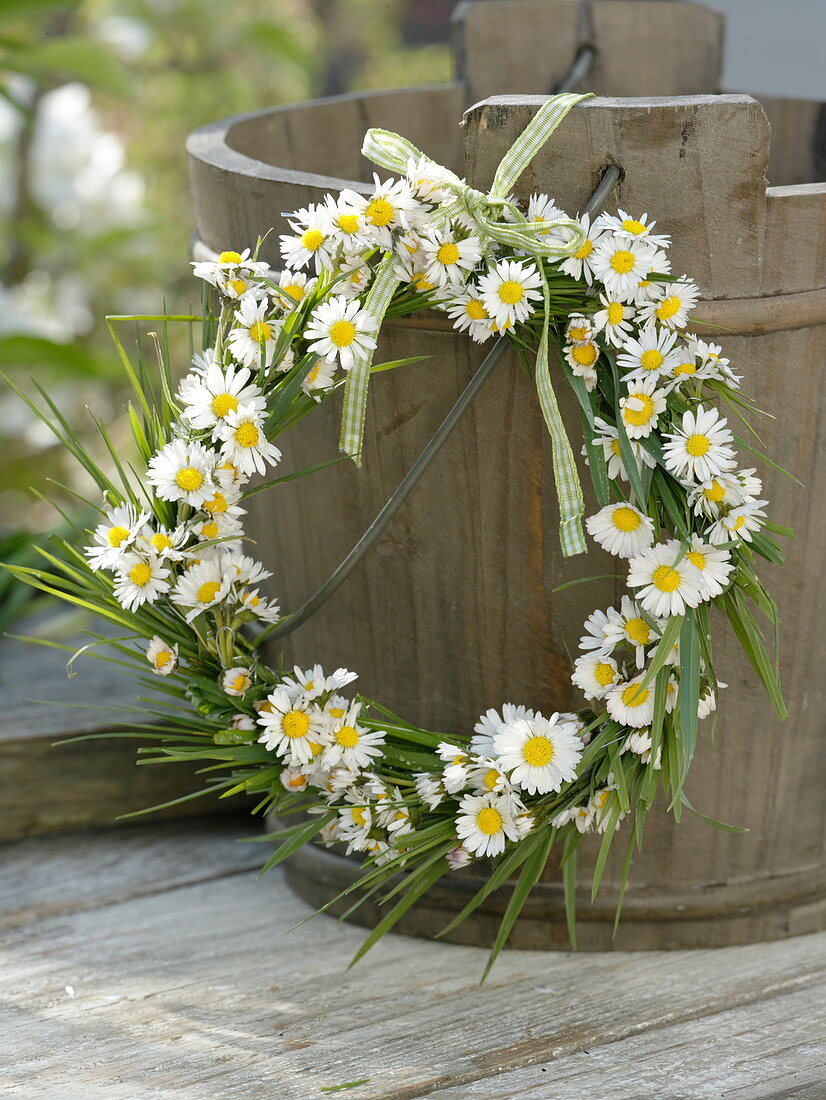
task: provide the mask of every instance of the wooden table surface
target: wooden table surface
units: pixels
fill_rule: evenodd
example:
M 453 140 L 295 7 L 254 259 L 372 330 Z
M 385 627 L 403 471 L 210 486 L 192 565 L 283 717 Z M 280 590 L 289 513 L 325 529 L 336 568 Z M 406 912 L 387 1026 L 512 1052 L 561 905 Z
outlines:
M 494 1098 L 601 1100 L 790 1097 L 812 1100 L 826 1096 L 823 975 L 825 935 L 715 950 L 599 954 L 504 952 L 484 987 L 479 986 L 485 951 L 389 935 L 351 971 L 346 966 L 364 931 L 321 916 L 285 934 L 311 911 L 291 894 L 279 872 L 257 876 L 267 846 L 236 841 L 255 832 L 244 818 L 168 823 L 20 840 L 0 847 L 0 1096 L 129 1100 L 146 1097 L 204 1098 L 275 1097 L 290 1100 L 339 1094 L 356 1100 Z

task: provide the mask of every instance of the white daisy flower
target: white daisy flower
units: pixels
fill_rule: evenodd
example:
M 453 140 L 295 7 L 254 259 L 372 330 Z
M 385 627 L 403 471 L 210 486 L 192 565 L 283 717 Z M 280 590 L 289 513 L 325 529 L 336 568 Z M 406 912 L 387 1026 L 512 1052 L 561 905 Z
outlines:
M 631 382 L 628 387 L 628 393 L 619 400 L 620 412 L 629 441 L 647 437 L 657 426 L 659 416 L 664 412 L 666 405 L 666 396 L 664 391 L 656 388 L 656 380 L 650 377 Z
M 309 781 L 309 774 L 299 766 L 289 766 L 282 769 L 279 777 L 282 785 L 288 792 L 300 793 L 307 789 Z
M 473 854 L 460 844 L 446 852 L 446 860 L 451 870 L 458 870 L 470 864 L 473 860 Z
M 518 832 L 507 799 L 493 794 L 484 795 L 466 795 L 461 799 L 456 820 L 456 833 L 464 848 L 474 855 L 481 857 L 494 856 L 504 851 L 506 840 L 518 840 Z
M 267 439 L 264 431 L 263 418 L 254 405 L 241 405 L 235 410 L 228 413 L 224 422 L 216 429 L 218 436 L 222 441 L 221 454 L 231 461 L 243 474 L 265 473 L 268 463 L 274 466 L 280 461 L 281 451 Z
M 386 732 L 370 730 L 359 724 L 358 719 L 361 709 L 361 703 L 353 702 L 345 714 L 329 728 L 330 742 L 325 749 L 323 760 L 324 767 L 332 767 L 341 764 L 349 768 L 361 770 L 370 767 L 374 759 L 382 756 L 382 749 L 386 736 Z
M 560 720 L 559 714 L 553 714 L 549 720 L 540 715 L 535 718 L 519 720 L 504 727 L 494 739 L 494 747 L 498 762 L 503 769 L 509 773 L 512 783 L 529 793 L 546 793 L 560 790 L 564 782 L 573 780 L 576 776 L 576 767 L 581 756 L 583 745 L 572 723 Z
M 335 385 L 335 365 L 324 359 L 318 358 L 308 371 L 302 383 L 302 391 L 316 401 L 321 401 L 325 393 Z
M 657 323 L 671 329 L 683 329 L 688 322 L 688 315 L 699 299 L 699 287 L 686 276 L 682 276 L 678 281 L 657 285 L 658 294 L 640 307 L 640 318 L 647 323 Z
M 442 287 L 461 285 L 469 273 L 481 259 L 482 251 L 480 239 L 473 236 L 462 239 L 449 230 L 429 228 L 421 238 L 421 245 L 425 255 L 424 277 L 434 285 Z
M 269 623 L 278 621 L 281 617 L 281 610 L 277 601 L 265 598 L 260 594 L 258 589 L 246 590 L 239 593 L 239 601 L 247 611 L 251 612 L 260 621 Z
M 486 757 L 492 757 L 494 753 L 494 739 L 501 731 L 503 727 L 519 720 L 534 719 L 539 713 L 519 705 L 504 703 L 501 715 L 493 708 L 488 709 L 479 719 L 474 726 L 474 735 L 471 741 L 471 747 L 476 754 Z
M 190 548 L 186 553 L 190 557 L 200 558 L 204 549 L 202 543 L 215 543 L 223 551 L 240 551 L 243 528 L 240 521 L 225 515 L 216 515 L 193 523 L 190 529 L 191 533 L 195 535 L 198 543 Z M 210 549 L 215 547 L 206 547 Z
M 325 196 L 325 203 L 331 226 L 331 234 L 336 244 L 346 254 L 360 253 L 371 246 L 371 235 L 364 214 L 367 204 L 365 197 L 349 189 L 345 189 L 336 196 L 329 194 Z
M 133 548 L 149 519 L 149 514 L 143 511 L 139 511 L 131 504 L 124 504 L 106 512 L 104 521 L 96 527 L 93 534 L 94 544 L 85 548 L 84 552 L 89 559 L 91 568 L 96 571 L 102 568 L 115 569 L 125 553 Z
M 590 262 L 594 275 L 603 285 L 607 293 L 613 298 L 628 302 L 633 300 L 639 284 L 652 270 L 652 265 L 656 255 L 656 249 L 642 238 L 629 236 L 625 234 L 608 233 L 603 235 L 595 246 Z
M 364 798 L 356 793 L 346 795 L 351 802 L 349 806 L 339 809 L 339 833 L 342 840 L 347 842 L 347 854 L 357 851 L 365 851 L 370 841 L 369 832 L 373 825 L 372 810 Z
M 638 604 L 628 596 L 622 595 L 619 611 L 612 607 L 608 613 L 608 623 L 604 629 L 611 648 L 624 643 L 633 647 L 637 668 L 643 667 L 645 656 L 645 648 L 660 638 L 659 624 L 651 625 L 642 616 Z
M 469 782 L 473 786 L 475 793 L 494 793 L 511 796 L 511 808 L 515 813 L 515 806 L 518 801 L 513 791 L 509 780 L 504 770 L 495 759 L 477 756 L 469 775 Z
M 448 793 L 455 794 L 467 785 L 470 768 L 470 760 L 467 752 L 457 746 L 447 742 L 441 742 L 437 747 L 437 754 L 445 764 L 442 775 L 442 781 Z
M 132 552 L 128 552 L 121 557 L 117 567 L 117 575 L 114 587 L 114 595 L 122 606 L 128 611 L 135 611 L 145 603 L 153 603 L 162 595 L 169 591 L 169 581 L 170 571 L 155 554 L 142 555 Z
M 627 372 L 623 377 L 623 381 L 627 383 L 648 378 L 657 379 L 670 374 L 679 361 L 675 346 L 678 337 L 667 329 L 650 325 L 639 330 L 636 338 L 630 338 L 625 341 L 617 358 L 618 365 Z
M 567 214 L 555 204 L 554 200 L 549 198 L 545 193 L 536 193 L 529 196 L 527 211 L 527 221 L 534 223 L 552 223 L 563 219 L 568 220 Z M 559 234 L 560 227 L 549 225 L 548 229 L 536 233 L 536 238 L 540 240 L 554 233 Z
M 687 560 L 698 570 L 701 580 L 702 600 L 708 600 L 720 595 L 728 585 L 731 572 L 734 568 L 729 550 L 705 543 L 699 535 L 694 534 L 691 539 L 690 548 L 686 554 Z
M 650 726 L 653 718 L 654 704 L 654 685 L 642 686 L 643 673 L 626 682 L 620 681 L 611 687 L 606 697 L 606 707 L 610 716 L 623 725 L 637 728 Z
M 609 615 L 597 608 L 588 618 L 583 625 L 586 632 L 580 639 L 579 649 L 588 652 L 595 651 L 601 654 L 608 654 L 615 646 L 607 632 L 612 624 Z M 610 611 L 615 613 L 613 607 Z
M 730 360 L 722 355 L 722 348 L 718 345 L 704 341 L 694 336 L 688 336 L 688 342 L 693 352 L 700 361 L 700 366 L 697 373 L 702 378 L 722 381 L 732 388 L 739 388 L 740 377 L 734 373 L 730 366 Z
M 141 552 L 146 552 L 157 555 L 161 560 L 174 561 L 181 561 L 187 556 L 184 548 L 191 538 L 192 532 L 184 523 L 171 530 L 161 526 L 156 529 L 147 523 L 141 531 L 138 542 Z
M 391 179 L 384 182 L 380 181 L 378 175 L 374 173 L 374 193 L 367 199 L 364 211 L 364 218 L 370 230 L 371 240 L 384 250 L 389 250 L 393 243 L 393 230 L 402 231 L 416 227 L 424 219 L 424 210 L 421 203 L 417 200 L 409 183 L 401 179 Z
M 338 358 L 344 370 L 349 370 L 357 357 L 364 356 L 377 345 L 375 337 L 369 333 L 374 324 L 367 313 L 361 308 L 358 300 L 349 301 L 341 295 L 334 295 L 322 302 L 313 310 L 304 334 L 311 352 L 333 362 Z
M 588 381 L 592 377 L 596 380 L 596 366 L 600 350 L 595 342 L 585 342 L 584 343 L 566 344 L 564 348 L 564 355 L 574 374 L 584 378 Z
M 592 320 L 581 313 L 571 313 L 568 318 L 565 331 L 566 342 L 577 344 L 588 344 L 592 343 L 594 339 L 595 331 Z
M 614 347 L 622 346 L 628 338 L 632 330 L 632 322 L 635 316 L 635 311 L 632 306 L 615 299 L 603 291 L 599 295 L 599 302 L 602 308 L 596 311 L 593 317 L 593 323 L 595 331 L 602 334 L 605 340 Z
M 628 475 L 622 460 L 617 428 L 609 424 L 597 416 L 594 421 L 597 433 L 594 437 L 593 443 L 602 447 L 604 457 L 607 467 L 607 472 L 609 479 L 614 480 L 620 479 L 628 481 Z M 656 459 L 650 452 L 639 443 L 633 440 L 629 440 L 632 453 L 639 467 L 644 464 L 653 469 L 656 465 Z M 588 455 L 584 448 L 582 453 Z
M 272 577 L 272 572 L 267 569 L 263 565 L 250 556 L 239 554 L 225 554 L 224 559 L 224 565 L 236 585 L 241 586 L 252 586 Z
M 279 274 L 277 287 L 271 290 L 274 302 L 278 302 L 284 309 L 288 313 L 294 310 L 315 287 L 317 279 L 309 277 L 305 272 L 285 267 Z
M 653 220 L 649 221 L 647 213 L 642 214 L 640 218 L 635 218 L 620 208 L 617 217 L 606 213 L 598 215 L 597 224 L 604 230 L 619 235 L 641 238 L 658 248 L 667 249 L 670 244 L 670 236 L 665 234 L 652 234 L 651 231 L 657 223 Z
M 332 266 L 332 257 L 337 249 L 329 214 L 324 204 L 312 204 L 295 212 L 290 216 L 289 223 L 294 235 L 283 235 L 279 238 L 281 255 L 287 268 L 301 270 L 312 260 L 317 274 L 324 268 Z
M 224 672 L 220 682 L 225 693 L 232 696 L 242 696 L 249 690 L 252 685 L 252 679 L 250 670 L 244 667 L 239 666 L 228 669 Z
M 181 501 L 199 509 L 214 493 L 213 474 L 215 455 L 199 443 L 175 439 L 166 445 L 150 459 L 148 464 L 147 479 L 160 499 L 171 501 Z
M 650 762 L 650 750 L 652 746 L 652 739 L 650 729 L 644 728 L 635 729 L 627 738 L 620 749 L 620 754 L 627 752 L 631 752 L 639 757 L 644 764 Z
M 170 645 L 164 642 L 159 636 L 155 635 L 148 644 L 146 652 L 146 657 L 150 664 L 154 673 L 161 676 L 169 676 L 175 669 L 178 662 L 178 648 L 176 644 Z
M 699 404 L 694 410 L 688 410 L 683 413 L 681 426 L 670 432 L 664 432 L 664 465 L 676 478 L 686 478 L 699 483 L 705 482 L 736 466 L 736 456 L 732 446 L 733 438 L 731 431 L 726 427 L 727 421 L 713 408 L 706 408 Z
M 416 160 L 410 159 L 407 167 L 406 176 L 409 185 L 415 198 L 432 205 L 437 205 L 446 199 L 451 193 L 451 185 L 462 183 L 455 173 L 431 160 L 425 155 Z
M 702 601 L 702 586 L 699 570 L 685 557 L 683 545 L 677 540 L 671 540 L 642 551 L 629 560 L 628 587 L 638 589 L 637 598 L 642 608 L 650 614 L 660 618 L 684 614 L 687 607 L 695 607 Z
M 559 270 L 577 280 L 584 280 L 588 286 L 592 286 L 594 273 L 593 264 L 595 247 L 599 242 L 604 231 L 595 223 L 591 228 L 590 217 L 587 213 L 582 215 L 579 221 L 586 235 L 584 240 L 577 252 L 566 258 L 559 265 Z M 564 241 L 569 241 L 572 235 L 570 230 L 560 229 L 556 234 Z
M 217 463 L 214 472 L 214 479 L 223 492 L 234 494 L 233 500 L 240 499 L 240 489 L 248 479 L 240 470 L 229 461 L 222 460 Z
M 574 685 L 580 688 L 587 699 L 602 698 L 619 678 L 620 674 L 615 660 L 608 656 L 597 654 L 583 654 L 576 659 L 574 670 L 571 678 Z
M 717 695 L 715 689 L 711 684 L 706 683 L 701 690 L 698 702 L 698 718 L 701 720 L 706 718 L 717 709 Z M 727 686 L 724 682 L 717 681 L 717 688 L 722 689 Z
M 414 780 L 416 793 L 422 803 L 432 810 L 437 808 L 445 799 L 447 793 L 442 783 L 441 776 L 435 773 L 414 773 Z
M 604 834 L 608 828 L 615 802 L 612 793 L 616 788 L 616 784 L 612 780 L 608 785 L 595 792 L 586 806 L 586 812 L 591 820 L 591 825 L 597 833 Z M 616 821 L 616 829 L 620 823 L 625 814 L 621 812 Z
M 467 284 L 462 293 L 455 293 L 440 305 L 452 320 L 455 329 L 459 331 L 467 331 L 474 342 L 482 343 L 494 336 L 490 324 L 490 318 L 479 290 L 471 284 Z
M 247 511 L 240 506 L 240 492 L 234 483 L 223 484 L 222 469 L 228 466 L 238 473 L 238 469 L 234 464 L 228 463 L 218 464 L 214 472 L 215 480 L 223 485 L 220 489 L 213 487 L 213 494 L 201 504 L 201 509 L 209 514 L 214 519 L 229 519 L 240 522 Z
M 723 510 L 745 502 L 743 487 L 736 474 L 723 472 L 705 482 L 687 487 L 687 499 L 695 514 L 714 519 L 719 518 Z
M 225 420 L 228 414 L 238 409 L 240 404 L 253 405 L 261 414 L 266 409 L 266 402 L 260 389 L 255 384 L 250 384 L 251 372 L 245 368 L 237 368 L 233 365 L 223 368 L 218 364 L 211 364 L 202 376 L 190 377 L 191 381 L 185 380 L 178 392 L 184 406 L 182 415 L 195 429 L 202 430 L 211 429 Z
M 188 610 L 185 621 L 192 622 L 196 616 L 222 602 L 227 596 L 231 588 L 233 577 L 220 558 L 201 561 L 193 565 L 180 576 L 170 596 L 173 603 Z
M 372 279 L 374 272 L 368 263 L 356 262 L 359 257 L 354 257 L 353 262 L 347 264 L 340 268 L 338 274 L 341 278 L 335 284 L 336 292 L 349 300 L 359 297 L 366 290 Z
M 707 533 L 709 540 L 713 545 L 741 539 L 747 542 L 752 542 L 752 535 L 760 530 L 765 522 L 765 512 L 763 507 L 768 501 L 762 500 L 750 500 L 732 508 L 714 523 Z
M 234 313 L 234 324 L 227 335 L 227 345 L 232 356 L 240 363 L 247 367 L 258 367 L 271 365 L 278 328 L 275 322 L 267 317 L 271 308 L 267 296 L 259 300 L 251 296 L 246 296 L 239 302 L 239 307 Z
M 358 678 L 358 674 L 344 668 L 339 668 L 326 676 L 321 665 L 316 663 L 311 669 L 303 670 L 298 666 L 294 666 L 294 677 L 285 677 L 282 681 L 282 686 L 287 690 L 294 693 L 302 693 L 312 699 L 316 699 L 322 695 L 329 693 L 337 693 L 344 687 Z M 334 718 L 339 718 L 344 716 L 335 713 L 330 711 Z M 334 700 L 329 700 L 328 707 L 333 706 Z M 344 699 L 339 702 L 348 705 Z
M 192 262 L 193 275 L 206 281 L 227 296 L 238 299 L 250 290 L 255 291 L 255 280 L 266 278 L 269 273 L 269 265 L 265 262 L 250 260 L 250 249 L 246 249 L 241 253 L 230 251 L 225 251 L 219 254 L 217 261 Z
M 259 713 L 258 723 L 264 728 L 258 740 L 292 766 L 300 766 L 311 762 L 329 742 L 324 712 L 310 700 L 302 696 L 296 697 L 279 685 L 267 697 L 268 709 Z
M 491 318 L 501 328 L 511 327 L 526 320 L 534 310 L 534 303 L 542 300 L 542 280 L 534 263 L 527 261 L 501 260 L 479 278 L 478 283 L 483 302 Z
M 623 502 L 605 506 L 597 513 L 586 520 L 586 529 L 600 546 L 612 555 L 627 558 L 652 544 L 654 540 L 653 522 L 647 515 L 629 503 Z

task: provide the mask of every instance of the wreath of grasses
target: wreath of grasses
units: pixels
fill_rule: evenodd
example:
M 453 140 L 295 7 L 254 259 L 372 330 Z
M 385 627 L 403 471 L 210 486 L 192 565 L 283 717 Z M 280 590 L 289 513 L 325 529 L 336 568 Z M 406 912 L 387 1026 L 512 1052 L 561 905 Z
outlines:
M 747 417 L 756 412 L 723 350 L 686 329 L 700 290 L 688 277 L 671 273 L 667 238 L 646 215 L 608 214 L 571 220 L 547 195 L 532 195 L 524 208 L 507 196 L 480 194 L 395 136 L 371 131 L 365 148 L 391 147 L 405 169 L 366 195 L 347 190 L 290 215 L 280 274 L 245 250 L 193 265 L 204 286 L 202 315 L 109 317 L 110 331 L 136 397 L 127 409 L 135 453 L 128 459 L 97 422 L 109 461 L 98 464 L 46 391 L 35 385 L 42 403 L 20 394 L 97 484 L 100 500 L 80 499 L 98 521 L 73 541 L 56 538 L 42 568 L 7 567 L 24 582 L 108 619 L 120 631 L 113 636 L 91 632 L 87 652 L 132 670 L 152 694 L 135 728 L 117 734 L 140 739 L 140 762 L 194 764 L 204 782 L 189 795 L 253 796 L 255 813 L 275 812 L 291 821 L 265 868 L 274 867 L 310 841 L 343 847 L 363 860 L 354 902 L 379 896 L 388 910 L 359 951 L 358 958 L 441 876 L 478 860 L 491 859 L 486 884 L 448 927 L 461 922 L 495 888 L 516 879 L 490 958 L 492 964 L 555 845 L 560 845 L 570 935 L 573 943 L 577 845 L 588 832 L 602 835 L 592 886 L 596 895 L 609 849 L 628 817 L 622 893 L 647 813 L 661 789 L 673 814 L 691 806 L 683 790 L 702 720 L 715 711 L 720 685 L 714 672 L 709 611 L 713 604 L 726 616 L 780 717 L 786 718 L 774 654 L 768 655 L 755 612 L 778 629 L 777 608 L 755 572 L 756 559 L 783 561 L 772 535 L 791 534 L 767 520 L 756 470 L 739 467 L 736 448 L 764 460 Z M 416 361 L 372 362 L 382 319 L 435 307 L 475 342 L 506 339 L 538 389 L 558 465 L 564 466 L 568 426 L 556 422 L 546 349 L 555 349 L 555 379 L 573 388 L 580 408 L 583 451 L 599 509 L 584 522 L 589 535 L 628 569 L 628 593 L 617 607 L 596 611 L 587 619 L 571 678 L 585 699 L 577 712 L 546 715 L 517 703 L 485 711 L 472 729 L 435 732 L 420 728 L 352 690 L 354 672 L 268 666 L 262 655 L 268 636 L 288 620 L 264 586 L 271 573 L 246 553 L 244 518 L 249 497 L 331 464 L 274 477 L 280 435 L 344 387 L 344 450 L 359 456 L 358 399 L 371 375 Z M 183 379 L 173 377 L 167 339 L 156 340 L 158 365 L 130 361 L 117 330 L 123 321 L 200 330 L 200 347 Z M 581 495 L 576 483 L 559 484 L 565 552 L 581 550 Z

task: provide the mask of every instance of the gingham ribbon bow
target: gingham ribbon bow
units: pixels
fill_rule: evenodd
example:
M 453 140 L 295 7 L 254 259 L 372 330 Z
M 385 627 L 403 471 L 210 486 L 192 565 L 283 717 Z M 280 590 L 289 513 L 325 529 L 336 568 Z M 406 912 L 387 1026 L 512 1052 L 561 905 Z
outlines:
M 514 250 L 523 250 L 539 258 L 559 259 L 575 254 L 582 246 L 586 236 L 579 221 L 564 218 L 549 222 L 529 222 L 515 204 L 507 198 L 525 168 L 573 106 L 589 95 L 561 94 L 546 101 L 502 159 L 488 195 L 468 186 L 464 181 L 440 168 L 439 186 L 451 195 L 433 214 L 438 225 L 460 217 L 464 223 L 471 219 L 481 240 L 494 240 Z M 536 359 L 536 383 L 540 406 L 551 438 L 554 474 L 560 511 L 560 538 L 563 555 L 570 556 L 587 550 L 582 527 L 584 501 L 575 462 L 550 379 L 548 356 L 550 299 L 548 283 L 540 263 L 545 308 L 542 333 Z M 346 380 L 340 446 L 360 466 L 369 379 L 373 352 L 357 358 Z M 411 163 L 430 159 L 405 138 L 388 130 L 370 129 L 366 134 L 361 151 L 366 158 L 403 177 Z M 379 265 L 363 306 L 371 321 L 370 335 L 377 335 L 400 279 L 394 254 L 387 254 Z M 548 233 L 556 227 L 570 230 L 570 239 L 564 242 Z

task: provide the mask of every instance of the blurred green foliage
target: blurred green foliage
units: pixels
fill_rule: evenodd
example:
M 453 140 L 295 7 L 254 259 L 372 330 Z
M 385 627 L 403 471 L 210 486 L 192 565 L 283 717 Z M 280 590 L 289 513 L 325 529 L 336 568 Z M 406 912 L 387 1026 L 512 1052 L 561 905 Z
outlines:
M 193 222 L 184 151 L 185 136 L 192 128 L 234 113 L 360 88 L 450 80 L 449 49 L 439 42 L 413 47 L 417 0 L 183 0 L 0 0 L 0 369 L 22 383 L 29 374 L 44 386 L 78 426 L 91 425 L 86 406 L 109 422 L 119 413 L 120 369 L 103 320 L 105 314 L 188 310 L 197 303 L 197 290 L 188 275 L 188 241 Z M 17 557 L 26 553 L 27 538 L 19 530 L 39 531 L 55 525 L 56 514 L 25 490 L 51 476 L 84 491 L 60 453 L 8 390 L 0 390 L 0 537 Z

